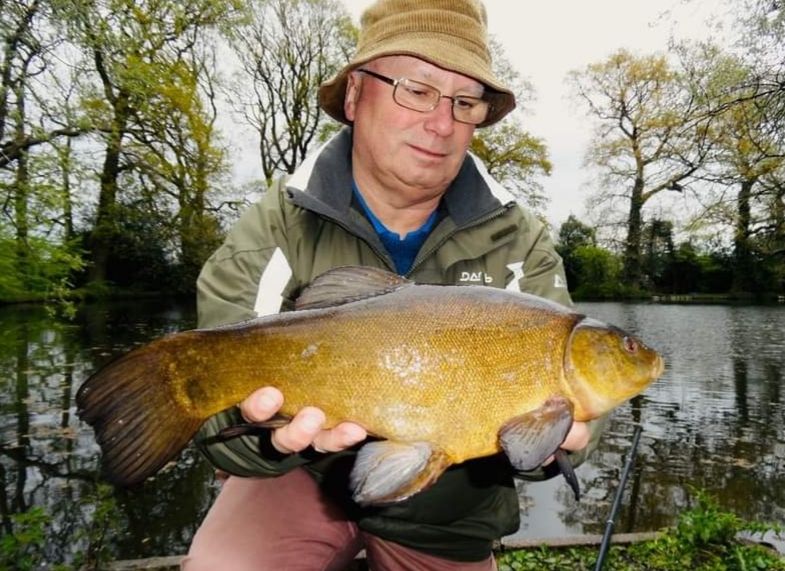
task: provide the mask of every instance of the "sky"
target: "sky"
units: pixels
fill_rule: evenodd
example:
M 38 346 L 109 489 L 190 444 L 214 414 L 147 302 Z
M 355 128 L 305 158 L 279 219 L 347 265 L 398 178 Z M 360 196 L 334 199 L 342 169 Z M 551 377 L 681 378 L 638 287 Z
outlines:
M 585 185 L 590 177 L 582 165 L 584 153 L 591 134 L 589 121 L 575 102 L 570 100 L 565 79 L 568 72 L 602 60 L 622 47 L 638 54 L 665 52 L 670 36 L 700 39 L 708 34 L 706 22 L 710 12 L 721 7 L 721 0 L 565 0 L 559 1 L 537 0 L 485 0 L 488 17 L 489 32 L 502 43 L 507 57 L 517 71 L 534 85 L 537 97 L 523 119 L 525 126 L 532 134 L 546 140 L 553 166 L 552 175 L 543 180 L 544 190 L 550 201 L 545 215 L 556 229 L 571 213 L 582 219 L 586 214 L 584 206 L 589 190 Z M 357 25 L 363 10 L 371 4 L 372 0 L 342 0 Z

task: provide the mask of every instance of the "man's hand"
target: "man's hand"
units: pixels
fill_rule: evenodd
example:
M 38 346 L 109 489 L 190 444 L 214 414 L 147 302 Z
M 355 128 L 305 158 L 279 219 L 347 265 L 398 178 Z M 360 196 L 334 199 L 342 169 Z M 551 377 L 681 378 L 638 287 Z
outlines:
M 587 424 L 588 423 L 575 421 L 573 424 L 564 442 L 560 447 L 568 451 L 579 451 L 586 447 L 589 443 L 591 434 Z
M 589 444 L 590 438 L 590 432 L 587 423 L 578 421 L 573 422 L 572 426 L 560 448 L 569 451 L 578 451 L 583 449 Z M 555 459 L 551 455 L 542 465 L 548 465 Z
M 271 443 L 280 453 L 287 454 L 301 451 L 310 446 L 320 452 L 336 452 L 350 447 L 367 438 L 367 433 L 360 425 L 349 422 L 343 422 L 330 429 L 324 429 L 325 415 L 321 409 L 314 407 L 305 407 L 296 414 L 287 425 L 274 430 L 271 437 Z M 275 387 L 264 387 L 256 391 L 239 404 L 239 408 L 245 420 L 252 423 L 266 421 L 276 414 L 283 404 L 283 394 Z

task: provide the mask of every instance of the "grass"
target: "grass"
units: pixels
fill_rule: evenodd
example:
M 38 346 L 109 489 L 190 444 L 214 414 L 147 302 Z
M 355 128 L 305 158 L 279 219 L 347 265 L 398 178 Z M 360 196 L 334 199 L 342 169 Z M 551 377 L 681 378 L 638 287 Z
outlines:
M 714 500 L 704 493 L 698 493 L 696 505 L 681 515 L 676 526 L 667 530 L 656 539 L 627 546 L 612 546 L 601 568 L 605 571 L 744 571 L 785 571 L 785 559 L 774 551 L 765 547 L 738 539 L 741 533 L 760 534 L 770 531 L 782 534 L 785 529 L 779 525 L 744 521 L 734 514 L 722 511 Z M 579 571 L 595 569 L 599 550 L 594 547 L 552 548 L 543 547 L 535 549 L 518 550 L 501 553 L 497 558 L 499 571 L 535 571 L 565 569 Z

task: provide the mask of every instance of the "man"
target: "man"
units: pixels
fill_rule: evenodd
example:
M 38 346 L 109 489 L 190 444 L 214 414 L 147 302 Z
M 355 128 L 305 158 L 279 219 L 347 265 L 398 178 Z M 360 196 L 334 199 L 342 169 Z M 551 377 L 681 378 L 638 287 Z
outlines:
M 221 248 L 208 260 L 198 281 L 200 326 L 213 326 L 291 308 L 300 291 L 325 270 L 342 265 L 362 265 L 386 268 L 424 284 L 478 284 L 523 290 L 569 304 L 562 266 L 540 221 L 520 208 L 468 151 L 475 128 L 495 123 L 515 107 L 514 96 L 491 72 L 484 6 L 473 0 L 380 0 L 363 14 L 360 39 L 354 60 L 320 88 L 320 104 L 329 115 L 348 125 L 286 180 L 278 183 L 241 218 Z M 203 445 L 204 454 L 221 470 L 229 474 L 216 501 L 196 535 L 183 568 L 238 571 L 256 569 L 343 570 L 363 547 L 372 569 L 495 569 L 491 541 L 517 530 L 519 509 L 510 466 L 502 455 L 467 462 L 446 472 L 432 487 L 402 503 L 380 508 L 360 508 L 348 498 L 347 476 L 355 453 L 349 449 L 367 436 L 362 427 L 349 421 L 325 430 L 322 410 L 307 406 L 286 425 L 262 437 L 245 436 L 220 444 Z M 200 435 L 211 436 L 227 425 L 268 420 L 280 407 L 285 397 L 274 387 L 276 379 L 262 379 L 271 385 L 256 392 L 237 407 L 208 420 Z M 576 422 L 563 446 L 575 464 L 583 460 L 598 431 Z M 363 391 L 363 379 L 357 378 L 357 390 Z M 542 472 L 522 476 L 544 478 Z

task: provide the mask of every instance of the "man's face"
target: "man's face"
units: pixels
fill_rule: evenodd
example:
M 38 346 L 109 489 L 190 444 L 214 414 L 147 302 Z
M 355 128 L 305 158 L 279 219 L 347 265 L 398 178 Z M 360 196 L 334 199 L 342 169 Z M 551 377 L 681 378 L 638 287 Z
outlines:
M 464 159 L 475 129 L 473 125 L 457 122 L 452 117 L 452 100 L 442 98 L 436 108 L 429 112 L 418 112 L 399 106 L 393 99 L 393 86 L 365 74 L 355 72 L 350 76 L 345 105 L 346 117 L 353 122 L 353 167 L 358 181 L 371 181 L 399 195 L 403 205 L 433 197 L 442 193 L 456 176 Z M 475 80 L 440 68 L 422 60 L 408 56 L 391 56 L 377 59 L 361 67 L 395 79 L 406 77 L 435 87 L 444 95 L 459 95 L 482 96 L 483 86 Z

